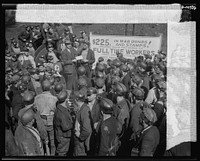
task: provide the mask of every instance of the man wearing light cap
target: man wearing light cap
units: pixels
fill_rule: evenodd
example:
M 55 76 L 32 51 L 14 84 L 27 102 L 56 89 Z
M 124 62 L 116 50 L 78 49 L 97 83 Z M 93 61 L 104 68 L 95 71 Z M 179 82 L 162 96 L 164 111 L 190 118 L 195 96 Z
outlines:
M 140 116 L 140 123 L 143 127 L 143 131 L 142 129 L 140 139 L 139 152 L 139 156 L 146 156 L 153 157 L 155 151 L 159 143 L 160 135 L 158 130 L 156 126 L 152 125 L 157 121 L 157 118 L 155 113 L 152 109 L 148 108 L 144 108 Z

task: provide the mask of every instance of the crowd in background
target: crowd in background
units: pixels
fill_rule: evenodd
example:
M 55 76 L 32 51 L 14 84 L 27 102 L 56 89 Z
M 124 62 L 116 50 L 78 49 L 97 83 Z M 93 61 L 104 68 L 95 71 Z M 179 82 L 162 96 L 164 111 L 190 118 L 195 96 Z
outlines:
M 52 156 L 56 155 L 61 156 L 150 156 L 154 157 L 168 155 L 166 151 L 166 62 L 166 53 L 159 51 L 153 56 L 149 54 L 136 57 L 133 59 L 126 59 L 122 53 L 116 53 L 116 59 L 105 61 L 103 57 L 99 57 L 94 69 L 92 67 L 95 62 L 95 57 L 94 53 L 90 47 L 89 38 L 86 32 L 82 31 L 79 38 L 66 27 L 63 33 L 59 35 L 55 24 L 46 24 L 31 26 L 26 26 L 23 32 L 19 34 L 17 38 L 11 38 L 9 45 L 6 40 L 5 59 L 5 156 Z M 44 55 L 36 52 L 41 45 L 45 46 L 45 50 Z M 81 60 L 76 59 L 77 56 L 82 56 Z

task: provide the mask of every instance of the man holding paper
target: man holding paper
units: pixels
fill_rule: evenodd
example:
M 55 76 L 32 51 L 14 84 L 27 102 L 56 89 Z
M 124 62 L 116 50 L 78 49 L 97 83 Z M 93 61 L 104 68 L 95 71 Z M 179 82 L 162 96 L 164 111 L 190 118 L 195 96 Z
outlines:
M 77 73 L 75 68 L 75 64 L 74 64 L 77 60 L 75 58 L 74 51 L 73 53 L 71 49 L 72 47 L 71 42 L 68 40 L 66 40 L 65 43 L 66 48 L 61 52 L 61 57 L 63 64 L 63 75 L 65 79 L 66 83 L 66 89 L 69 90 L 77 90 L 78 85 L 77 87 L 76 82 L 75 80 L 77 80 Z

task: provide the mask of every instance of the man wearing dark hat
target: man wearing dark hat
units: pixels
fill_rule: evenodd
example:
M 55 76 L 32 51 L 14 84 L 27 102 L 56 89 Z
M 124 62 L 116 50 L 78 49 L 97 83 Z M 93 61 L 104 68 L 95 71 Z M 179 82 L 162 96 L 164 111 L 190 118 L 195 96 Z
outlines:
M 90 148 L 89 144 L 90 140 L 90 137 L 92 133 L 91 121 L 89 113 L 90 113 L 90 108 L 84 103 L 85 99 L 85 95 L 80 91 L 75 91 L 74 94 L 75 98 L 75 102 L 77 106 L 78 109 L 76 114 L 75 129 L 74 152 L 74 156 L 86 156 L 88 151 L 90 151 Z
M 47 80 L 44 80 L 42 83 L 43 93 L 40 94 L 35 97 L 35 101 L 34 103 L 36 107 L 40 114 L 41 118 L 42 118 L 44 123 L 49 137 L 48 138 L 50 143 L 50 147 L 51 155 L 55 155 L 55 148 L 54 137 L 53 122 L 54 112 L 55 112 L 57 100 L 58 100 L 57 97 L 53 96 L 50 92 L 51 83 Z
M 51 27 L 50 28 L 49 26 L 48 31 L 46 34 L 47 43 L 50 42 L 53 44 L 54 49 L 57 49 L 57 43 L 59 39 L 59 36 L 57 32 Z
M 66 40 L 66 42 L 65 40 L 66 47 L 61 53 L 61 58 L 63 62 L 63 75 L 65 78 L 66 83 L 67 87 L 68 90 L 72 90 L 76 89 L 76 84 L 75 80 L 77 79 L 77 75 L 75 65 L 74 63 L 76 62 L 75 56 L 73 52 L 71 50 L 71 42 Z
M 95 87 L 97 90 L 97 95 L 101 97 L 107 98 L 107 94 L 105 90 L 105 80 L 101 78 L 97 78 L 95 81 Z
M 57 56 L 58 56 L 57 52 L 55 51 L 52 43 L 49 43 L 47 46 L 47 53 L 48 51 L 47 55 L 50 56 L 54 57 L 53 58 L 52 63 L 57 63 L 59 60 Z
M 125 97 L 127 90 L 125 85 L 121 83 L 116 83 L 114 89 L 114 90 L 116 93 L 117 99 L 116 97 L 117 102 L 115 107 L 114 109 L 115 115 L 117 118 L 125 128 L 126 129 L 128 128 L 129 120 L 130 119 L 129 112 L 131 110 L 125 98 Z
M 36 92 L 32 81 L 31 82 L 31 78 L 29 73 L 27 70 L 27 74 L 24 74 L 21 78 L 21 83 L 23 83 L 23 84 L 27 89 L 31 91 Z
M 116 153 L 120 145 L 118 138 L 118 135 L 121 133 L 122 127 L 121 123 L 112 115 L 113 113 L 113 102 L 110 100 L 105 98 L 101 98 L 99 103 L 101 112 L 102 114 L 102 119 L 96 126 L 96 130 L 99 136 L 100 136 L 100 140 L 97 141 L 99 141 L 98 156 L 116 156 Z
M 73 34 L 71 33 L 69 28 L 67 26 L 64 30 L 63 35 L 62 33 L 61 38 L 63 42 L 67 40 L 68 40 L 72 42 L 73 40 Z
M 75 57 L 79 55 L 81 54 L 79 54 L 80 52 L 80 40 L 76 38 L 73 43 L 72 51 L 74 52 Z
M 97 96 L 97 92 L 98 92 L 96 88 L 92 87 L 89 87 L 87 90 L 88 106 L 90 108 L 92 121 L 93 121 L 93 124 L 99 121 L 101 117 L 100 114 L 99 102 L 99 98 Z
M 81 54 L 83 58 L 82 63 L 86 69 L 86 74 L 88 78 L 91 78 L 91 74 L 92 66 L 95 61 L 95 57 L 94 53 L 89 47 L 89 42 L 84 42 L 83 47 L 80 52 L 80 56 Z
M 117 102 L 115 106 L 114 107 L 114 116 L 118 119 L 122 126 L 122 133 L 120 138 L 121 144 L 121 146 L 118 152 L 118 155 L 127 155 L 123 153 L 127 153 L 128 151 L 123 148 L 127 147 L 129 142 L 128 137 L 130 137 L 127 132 L 128 132 L 129 121 L 130 119 L 130 114 L 129 114 L 132 108 L 129 101 L 125 98 L 127 90 L 125 85 L 121 83 L 117 82 L 114 86 L 114 90 L 116 94 L 116 100 Z
M 120 68 L 122 73 L 121 80 L 121 81 L 126 87 L 128 93 L 130 91 L 131 79 L 130 73 L 127 71 L 129 71 L 128 66 L 123 64 L 123 66 L 122 64 Z
M 27 40 L 28 42 L 31 38 L 31 33 L 30 26 L 26 26 L 25 29 L 25 31 L 22 31 L 18 36 L 20 49 L 23 49 L 21 48 L 25 47 Z
M 89 42 L 89 38 L 86 33 L 85 31 L 80 31 L 81 35 L 81 37 L 79 38 L 81 42 Z
M 43 38 L 41 30 L 39 25 L 35 25 L 32 32 L 32 36 L 33 46 L 35 50 L 39 47 L 39 45 L 43 44 L 42 43 Z
M 68 150 L 69 152 L 70 142 L 72 135 L 73 121 L 70 112 L 69 105 L 67 102 L 68 93 L 67 92 L 63 90 L 64 91 L 61 91 L 57 97 L 58 97 L 58 103 L 57 107 L 55 111 L 53 123 L 54 123 L 55 133 L 55 137 L 57 142 L 56 149 L 56 154 L 59 156 L 67 156 Z
M 107 87 L 107 98 L 108 98 L 113 101 L 114 105 L 115 104 L 117 103 L 117 98 L 116 100 L 117 96 L 117 95 L 115 91 L 115 85 L 116 83 L 120 83 L 121 80 L 119 76 L 112 76 L 111 78 L 111 82 L 110 83 Z
M 150 108 L 144 108 L 141 114 L 140 115 L 140 123 L 143 127 L 143 130 L 141 132 L 139 150 L 139 156 L 146 156 L 153 157 L 154 155 L 154 153 L 159 143 L 160 135 L 158 130 L 156 126 L 154 126 L 154 124 L 157 120 L 157 118 L 155 112 Z

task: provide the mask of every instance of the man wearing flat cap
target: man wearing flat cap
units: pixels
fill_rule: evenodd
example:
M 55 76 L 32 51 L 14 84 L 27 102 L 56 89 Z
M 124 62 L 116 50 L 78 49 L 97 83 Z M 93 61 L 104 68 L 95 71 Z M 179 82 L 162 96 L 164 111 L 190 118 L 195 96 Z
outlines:
M 140 123 L 143 127 L 143 130 L 141 132 L 139 150 L 139 156 L 146 156 L 153 157 L 154 155 L 154 153 L 159 143 L 160 138 L 160 134 L 156 126 L 154 126 L 154 124 L 157 120 L 156 114 L 155 113 L 153 109 L 149 108 L 144 108 L 141 114 L 140 115 Z

